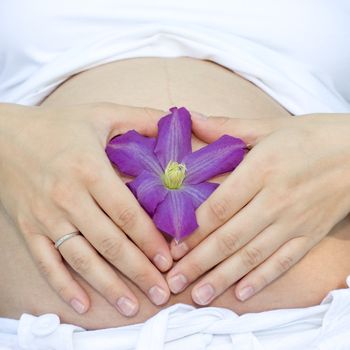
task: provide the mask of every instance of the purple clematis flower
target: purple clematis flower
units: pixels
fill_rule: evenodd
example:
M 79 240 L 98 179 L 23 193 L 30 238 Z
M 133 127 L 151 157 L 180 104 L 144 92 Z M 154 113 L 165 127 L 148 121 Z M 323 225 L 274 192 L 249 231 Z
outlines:
M 198 226 L 195 214 L 195 210 L 202 204 L 217 187 L 216 183 L 207 182 L 210 178 L 233 170 L 243 159 L 246 149 L 245 143 L 240 139 L 225 135 L 214 142 L 192 153 L 191 138 L 191 120 L 189 112 L 184 107 L 170 109 L 170 114 L 160 119 L 158 126 L 158 139 L 143 136 L 133 130 L 112 139 L 107 146 L 106 151 L 109 158 L 121 172 L 136 178 L 127 184 L 130 189 L 143 207 L 153 219 L 157 227 L 162 231 L 172 236 L 178 241 L 193 232 Z

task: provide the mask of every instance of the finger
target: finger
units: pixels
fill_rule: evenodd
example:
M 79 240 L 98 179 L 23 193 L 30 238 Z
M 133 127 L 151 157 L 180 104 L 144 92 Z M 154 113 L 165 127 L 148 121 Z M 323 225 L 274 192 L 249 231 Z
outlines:
M 79 230 L 99 253 L 139 287 L 156 305 L 164 304 L 170 296 L 170 292 L 166 282 L 162 275 L 149 260 L 126 236 L 100 209 L 93 200 L 90 195 L 86 194 L 86 196 L 82 194 L 79 198 L 80 206 L 71 212 L 71 219 Z
M 240 138 L 248 145 L 254 146 L 263 138 L 267 136 L 274 131 L 284 126 L 293 119 L 286 117 L 251 119 L 247 119 L 224 117 L 210 117 L 206 118 L 195 113 L 191 113 L 192 117 L 192 128 L 195 135 L 202 140 L 209 143 L 214 141 L 225 134 Z
M 100 206 L 121 230 L 123 230 L 154 264 L 162 271 L 166 271 L 171 267 L 173 262 L 168 243 L 162 234 L 158 231 L 153 222 L 137 201 L 133 194 L 116 174 L 108 161 L 108 165 L 100 166 L 100 180 L 91 183 L 88 188 L 92 196 Z
M 258 196 L 239 212 L 229 221 L 204 240 L 189 253 L 185 256 L 168 272 L 167 277 L 168 284 L 172 292 L 176 293 L 182 290 L 189 284 L 222 261 L 229 257 L 244 246 L 273 222 L 273 217 L 270 212 L 261 216 L 264 200 L 263 196 Z M 186 285 L 182 285 L 180 281 L 187 281 Z
M 83 236 L 76 236 L 64 242 L 59 248 L 62 255 L 69 265 L 78 273 L 112 305 L 124 316 L 134 316 L 138 310 L 138 301 L 135 296 L 121 279 L 117 275 L 109 265 L 99 256 L 95 250 L 87 241 Z
M 103 132 L 101 128 L 101 133 L 105 142 L 104 146 L 115 136 L 126 132 L 133 129 L 146 136 L 153 136 L 157 135 L 157 124 L 160 118 L 167 114 L 168 112 L 147 107 L 133 107 L 116 104 L 114 103 L 104 102 L 102 103 L 97 103 L 89 104 L 89 108 L 92 116 L 101 125 L 101 118 L 105 122 Z M 98 120 L 96 117 L 97 114 Z
M 135 107 L 132 111 L 132 117 L 123 119 L 123 123 L 119 123 L 119 129 L 121 129 L 120 133 L 124 133 L 132 129 L 134 129 L 143 135 L 148 136 L 156 136 L 158 131 L 158 123 L 160 119 L 170 112 L 151 108 L 147 107 Z M 127 108 L 130 112 L 130 108 L 128 105 Z
M 237 298 L 244 301 L 253 296 L 287 271 L 299 261 L 300 261 L 305 254 L 312 248 L 312 242 L 306 237 L 298 237 L 289 241 L 263 263 L 246 275 L 236 286 L 235 291 Z
M 173 240 L 170 246 L 172 255 L 174 259 L 179 259 L 195 247 L 213 231 L 224 224 L 253 199 L 263 186 L 263 178 L 260 173 L 259 165 L 254 161 L 250 159 L 252 158 L 249 153 L 240 164 L 211 195 L 196 211 L 197 222 L 199 226 L 191 235 L 187 237 L 178 244 Z M 256 177 L 251 175 L 256 173 Z
M 90 306 L 90 302 L 87 294 L 81 286 L 75 281 L 62 260 L 62 257 L 54 246 L 52 241 L 43 235 L 32 235 L 29 244 L 35 261 L 41 273 L 51 286 L 65 302 L 73 308 L 77 313 L 82 314 L 88 310 Z
M 228 288 L 254 268 L 259 265 L 276 251 L 282 245 L 284 240 L 281 234 L 281 226 L 274 224 L 270 226 L 234 255 L 224 261 L 206 275 L 197 285 L 193 287 L 191 294 L 192 294 L 193 301 L 200 305 L 205 305 L 209 303 L 224 292 Z

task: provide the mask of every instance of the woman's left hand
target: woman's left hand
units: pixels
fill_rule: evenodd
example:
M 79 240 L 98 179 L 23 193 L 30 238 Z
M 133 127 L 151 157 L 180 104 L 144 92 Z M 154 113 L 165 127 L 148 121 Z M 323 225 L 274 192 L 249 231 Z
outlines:
M 197 211 L 198 229 L 177 246 L 172 241 L 172 254 L 177 260 L 186 254 L 167 275 L 167 280 L 171 290 L 175 293 L 180 292 L 199 277 L 206 274 L 192 289 L 192 297 L 195 303 L 202 305 L 208 304 L 240 279 L 235 289 L 237 298 L 244 301 L 259 291 L 293 266 L 333 228 L 343 218 L 350 212 L 350 115 L 342 114 L 313 114 L 304 116 L 263 119 L 193 118 L 193 130 L 198 137 L 207 142 L 212 142 L 223 134 L 230 134 L 243 139 L 252 148 L 240 164 Z

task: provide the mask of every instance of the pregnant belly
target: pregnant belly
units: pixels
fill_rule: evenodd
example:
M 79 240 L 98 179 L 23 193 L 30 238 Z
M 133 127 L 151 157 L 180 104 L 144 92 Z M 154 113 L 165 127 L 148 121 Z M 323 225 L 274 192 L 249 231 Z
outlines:
M 254 118 L 290 115 L 279 104 L 255 86 L 228 70 L 211 62 L 185 58 L 170 59 L 149 58 L 120 61 L 101 66 L 79 74 L 69 79 L 57 89 L 42 104 L 52 106 L 102 101 L 106 101 L 133 106 L 146 106 L 166 110 L 173 106 L 185 106 L 190 109 L 211 115 L 222 115 L 245 118 Z M 7 317 L 17 318 L 24 312 L 39 314 L 50 312 L 58 313 L 64 322 L 73 323 L 88 328 L 104 328 L 142 322 L 163 308 L 178 302 L 193 304 L 190 296 L 191 286 L 178 295 L 172 295 L 168 303 L 161 307 L 154 306 L 148 299 L 131 281 L 125 280 L 140 301 L 140 311 L 134 318 L 124 318 L 96 292 L 77 276 L 90 295 L 93 307 L 84 316 L 77 315 L 57 297 L 39 274 L 27 251 L 9 223 L 0 214 L 0 277 L 2 288 L 0 299 L 0 315 Z M 350 270 L 350 222 L 344 220 L 331 233 L 294 267 L 280 278 L 248 301 L 241 302 L 235 298 L 233 286 L 211 304 L 214 306 L 226 307 L 238 313 L 254 312 L 278 308 L 303 307 L 318 304 L 330 290 L 345 286 L 345 279 Z M 201 145 L 194 138 L 193 142 L 195 149 Z M 17 264 L 9 264 L 14 260 Z

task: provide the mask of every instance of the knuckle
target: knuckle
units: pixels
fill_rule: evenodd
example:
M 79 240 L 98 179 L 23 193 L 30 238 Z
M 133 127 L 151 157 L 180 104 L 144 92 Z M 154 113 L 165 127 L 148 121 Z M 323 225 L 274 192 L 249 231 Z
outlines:
M 36 219 L 43 227 L 49 231 L 50 231 L 60 223 L 61 219 L 56 213 L 49 210 L 48 205 L 41 201 L 33 201 L 31 205 L 31 209 L 32 213 Z
M 137 237 L 137 241 L 136 239 L 134 242 L 139 248 L 143 253 L 145 255 L 149 258 L 151 259 L 157 250 L 158 246 L 155 246 L 154 242 L 152 241 L 146 240 L 148 238 Z
M 112 262 L 118 261 L 123 253 L 124 249 L 124 244 L 120 242 L 117 238 L 108 237 L 103 239 L 102 238 L 100 245 L 100 251 L 103 256 L 108 260 Z
M 152 279 L 154 279 L 149 273 L 145 272 L 138 271 L 137 273 L 133 274 L 132 279 L 137 285 L 142 286 L 147 286 L 151 284 L 152 283 Z
M 126 207 L 120 211 L 116 218 L 116 223 L 121 229 L 126 230 L 130 229 L 135 225 L 136 221 L 137 214 L 135 209 L 130 207 Z
M 278 267 L 279 272 L 282 273 L 286 272 L 288 270 L 292 267 L 294 263 L 294 259 L 292 257 L 288 256 L 282 256 L 284 257 L 280 257 L 277 261 Z
M 44 278 L 48 280 L 50 280 L 51 274 L 52 276 L 52 271 L 50 267 L 49 267 L 47 263 L 42 260 L 38 260 L 37 262 L 37 266 L 39 271 Z
M 280 164 L 279 159 L 277 155 L 271 152 L 267 151 L 266 153 L 261 153 L 256 154 L 256 156 L 254 160 L 254 164 L 255 168 L 260 175 L 262 180 L 262 182 L 266 187 L 271 181 L 271 179 L 279 178 L 278 174 L 280 170 L 279 171 L 278 165 Z
M 244 266 L 250 269 L 254 267 L 259 264 L 262 260 L 262 253 L 260 249 L 253 247 L 247 247 L 242 251 L 241 256 Z
M 221 291 L 225 291 L 226 289 L 234 284 L 234 281 L 231 274 L 221 269 L 217 269 L 213 275 L 210 274 L 209 277 L 211 281 L 211 284 L 215 286 L 219 286 Z M 219 291 L 219 287 L 217 291 L 218 293 Z
M 222 236 L 223 237 L 218 237 L 217 239 L 220 252 L 222 252 L 225 256 L 229 256 L 240 248 L 240 240 L 238 235 L 232 232 L 229 232 Z
M 18 227 L 20 231 L 24 236 L 26 238 L 34 234 L 39 233 L 39 231 L 36 225 L 33 224 L 32 220 L 31 220 L 25 215 L 19 214 L 16 219 L 16 222 Z
M 222 127 L 226 127 L 230 128 L 231 127 L 232 119 L 227 117 L 216 117 L 216 123 Z
M 264 177 L 265 177 L 273 171 L 275 165 L 274 164 L 270 162 L 270 152 L 265 150 L 265 152 L 262 152 L 255 148 L 253 148 L 250 152 L 251 161 L 253 161 L 254 167 L 259 174 Z
M 198 262 L 192 262 L 188 267 L 188 271 L 191 271 L 191 275 L 194 276 L 199 276 L 203 275 L 206 271 L 206 270 L 205 266 L 204 266 Z
M 270 281 L 265 275 L 261 275 L 255 278 L 255 283 L 252 283 L 250 284 L 257 287 L 255 288 L 256 292 L 262 289 L 267 286 L 270 282 Z
M 109 283 L 104 286 L 103 286 L 101 291 L 103 295 L 107 297 L 109 300 L 113 300 L 113 302 L 116 298 L 118 296 L 121 294 L 120 285 L 117 283 Z
M 74 202 L 74 195 L 72 189 L 72 184 L 61 180 L 56 180 L 51 184 L 50 195 L 50 196 L 54 203 L 60 207 L 64 208 L 68 208 L 72 206 Z
M 270 277 L 270 280 L 267 276 L 263 275 L 258 275 L 260 276 L 255 276 L 253 281 L 248 282 L 248 284 L 252 286 L 254 290 L 254 293 L 257 293 L 271 283 L 272 279 Z
M 56 287 L 56 292 L 65 300 L 66 300 L 68 296 L 72 294 L 72 291 L 71 286 L 67 285 L 60 285 Z
M 269 187 L 271 188 L 266 189 L 265 198 L 265 204 L 269 209 L 270 215 L 273 217 L 279 214 L 284 210 L 289 208 L 292 203 L 291 202 L 291 195 L 287 195 L 288 191 L 282 189 L 282 187 L 277 184 L 274 184 L 276 185 Z
M 286 194 L 288 193 L 287 188 L 286 188 L 280 184 L 276 184 L 276 185 L 271 187 L 270 190 L 270 194 L 271 196 L 274 200 L 276 204 L 279 204 L 279 206 L 285 206 L 289 204 L 289 196 Z
M 86 256 L 81 254 L 82 253 L 75 253 L 70 259 L 70 264 L 74 270 L 81 274 L 86 274 L 90 269 L 91 264 L 91 260 Z
M 34 199 L 31 203 L 31 211 L 34 216 L 39 222 L 44 222 L 46 219 L 48 213 L 47 208 L 47 207 L 42 201 Z
M 97 183 L 100 179 L 100 177 L 97 171 L 97 169 L 101 166 L 99 166 L 96 161 L 96 164 L 90 164 L 89 166 L 85 167 L 83 171 L 82 172 L 82 177 L 87 184 L 91 185 Z
M 210 199 L 210 197 L 208 200 L 209 208 L 212 213 L 216 219 L 220 222 L 225 222 L 229 217 L 229 204 L 227 200 L 223 198 L 217 199 L 219 198 L 214 198 Z
M 99 178 L 99 174 L 98 169 L 102 167 L 97 157 L 93 151 L 77 155 L 75 160 L 70 167 L 74 174 L 75 174 L 86 182 L 91 183 L 95 183 Z

